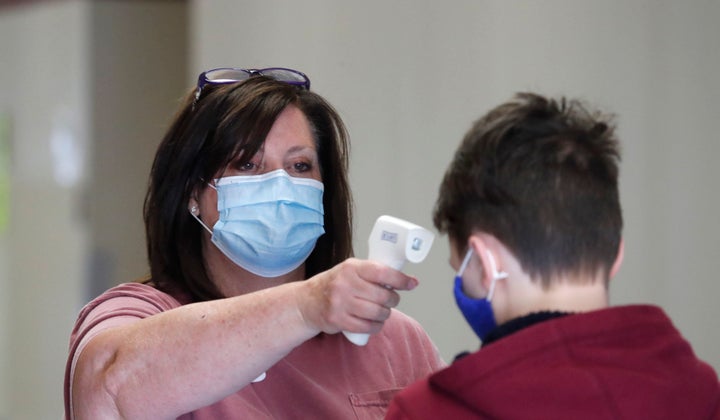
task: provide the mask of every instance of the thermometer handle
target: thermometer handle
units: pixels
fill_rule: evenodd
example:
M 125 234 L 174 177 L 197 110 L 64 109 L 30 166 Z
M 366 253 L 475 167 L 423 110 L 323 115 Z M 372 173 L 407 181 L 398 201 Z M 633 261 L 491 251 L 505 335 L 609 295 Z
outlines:
M 384 255 L 374 251 L 372 241 L 370 244 L 369 258 L 367 259 L 380 262 L 397 270 L 402 270 L 406 259 L 399 259 L 383 258 Z M 348 340 L 354 344 L 360 346 L 366 345 L 369 340 L 369 334 L 365 333 L 356 333 L 345 331 L 342 332 Z

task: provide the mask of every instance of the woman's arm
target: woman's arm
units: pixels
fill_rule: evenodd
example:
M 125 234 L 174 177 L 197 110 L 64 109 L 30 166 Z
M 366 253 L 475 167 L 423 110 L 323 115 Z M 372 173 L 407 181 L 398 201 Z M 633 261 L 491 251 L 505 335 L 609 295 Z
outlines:
M 173 418 L 218 401 L 244 387 L 299 345 L 321 332 L 334 333 L 344 330 L 372 333 L 377 332 L 399 301 L 399 296 L 393 289 L 409 290 L 417 285 L 418 280 L 373 262 L 351 259 L 306 281 L 290 283 L 241 296 L 187 305 L 121 326 L 108 329 L 93 337 L 79 356 L 74 373 L 72 399 L 75 418 L 148 418 L 152 419 Z

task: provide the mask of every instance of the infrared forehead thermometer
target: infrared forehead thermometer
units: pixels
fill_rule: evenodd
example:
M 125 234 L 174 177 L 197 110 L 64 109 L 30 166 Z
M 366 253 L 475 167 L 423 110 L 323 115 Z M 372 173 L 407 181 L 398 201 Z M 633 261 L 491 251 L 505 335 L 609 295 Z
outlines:
M 368 240 L 369 250 L 368 259 L 382 263 L 398 270 L 402 270 L 406 261 L 417 263 L 423 261 L 429 252 L 435 236 L 432 232 L 422 227 L 395 217 L 384 215 L 377 219 Z M 343 331 L 344 335 L 354 344 L 362 346 L 368 342 L 369 334 Z

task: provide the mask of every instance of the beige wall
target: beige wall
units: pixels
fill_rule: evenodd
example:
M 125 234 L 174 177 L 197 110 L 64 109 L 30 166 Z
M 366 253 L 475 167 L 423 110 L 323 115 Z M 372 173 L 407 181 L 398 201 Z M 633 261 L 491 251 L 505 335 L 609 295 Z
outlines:
M 342 2 L 330 0 L 247 2 L 208 0 L 184 2 L 83 1 L 69 0 L 0 8 L 0 117 L 9 116 L 13 127 L 11 224 L 0 232 L 0 419 L 57 418 L 62 410 L 61 384 L 69 330 L 79 307 L 106 286 L 141 276 L 146 272 L 141 215 L 142 199 L 152 152 L 180 97 L 202 69 L 218 66 L 289 66 L 308 72 L 314 89 L 332 101 L 348 124 L 353 142 L 351 180 L 356 200 L 356 251 L 359 257 L 367 254 L 366 238 L 377 215 L 390 214 L 430 227 L 430 215 L 439 181 L 461 136 L 475 118 L 516 91 L 525 89 L 584 97 L 617 113 L 624 142 L 621 187 L 626 223 L 626 263 L 612 286 L 613 303 L 648 302 L 663 305 L 700 355 L 720 370 L 720 336 L 712 324 L 720 315 L 720 283 L 714 278 L 720 269 L 720 201 L 715 184 L 720 172 L 714 161 L 720 150 L 714 124 L 718 117 L 720 54 L 715 44 L 720 37 L 720 3 L 697 0 L 688 2 L 624 0 L 601 2 L 561 0 L 507 2 L 467 0 L 448 2 L 417 0 Z M 453 306 L 446 239 L 440 237 L 425 263 L 405 267 L 420 278 L 422 287 L 404 295 L 400 307 L 423 324 L 448 360 L 458 351 L 475 348 L 478 343 Z
M 93 2 L 92 13 L 93 44 L 91 60 L 94 107 L 91 121 L 93 145 L 93 180 L 88 189 L 88 216 L 92 226 L 93 268 L 99 275 L 91 280 L 89 294 L 94 296 L 111 286 L 124 281 L 131 281 L 147 274 L 145 234 L 142 218 L 142 207 L 149 173 L 155 150 L 187 88 L 188 36 L 187 7 L 181 2 L 151 1 L 146 2 L 117 1 L 113 2 Z
M 67 352 L 68 327 L 81 300 L 78 291 L 84 277 L 88 231 L 80 216 L 82 190 L 87 181 L 89 140 L 87 134 L 89 88 L 85 81 L 89 74 L 86 66 L 88 30 L 86 22 L 87 7 L 76 2 L 67 4 L 50 3 L 32 10 L 22 7 L 13 8 L 0 15 L 0 41 L 2 61 L 0 68 L 0 110 L 10 117 L 12 141 L 10 223 L 1 234 L 4 245 L 1 290 L 3 304 L 0 308 L 0 322 L 5 324 L 0 353 L 4 367 L 0 375 L 0 418 L 14 419 L 47 418 L 60 415 L 61 395 L 58 391 L 64 370 L 62 353 Z
M 11 122 L 11 216 L 9 225 L 0 235 L 0 419 L 49 419 L 62 417 L 62 383 L 70 331 L 79 309 L 88 299 L 111 285 L 143 275 L 146 271 L 141 208 L 152 154 L 185 86 L 186 76 L 187 16 L 184 2 L 96 2 L 76 1 L 33 2 L 0 9 L 0 112 Z
M 352 183 L 357 201 L 357 252 L 366 255 L 365 240 L 377 215 L 387 213 L 430 226 L 430 216 L 439 181 L 461 136 L 476 117 L 520 89 L 582 97 L 617 113 L 624 154 L 620 188 L 624 205 L 626 250 L 625 264 L 612 286 L 612 303 L 648 302 L 662 305 L 693 344 L 698 354 L 720 369 L 720 335 L 712 322 L 720 317 L 720 283 L 716 277 L 720 269 L 720 197 L 718 193 L 720 142 L 715 128 L 720 94 L 720 51 L 716 45 L 720 35 L 720 2 L 614 1 L 599 2 L 570 0 L 528 1 L 386 1 L 342 2 L 319 0 L 292 3 L 266 2 L 247 4 L 228 1 L 192 2 L 194 27 L 192 65 L 195 71 L 219 65 L 295 67 L 309 73 L 315 90 L 332 100 L 348 123 L 352 139 Z M 406 268 L 420 277 L 422 287 L 404 295 L 400 307 L 422 322 L 447 359 L 461 350 L 478 346 L 456 310 L 451 296 L 452 272 L 447 263 L 448 249 L 443 237 L 423 264 Z

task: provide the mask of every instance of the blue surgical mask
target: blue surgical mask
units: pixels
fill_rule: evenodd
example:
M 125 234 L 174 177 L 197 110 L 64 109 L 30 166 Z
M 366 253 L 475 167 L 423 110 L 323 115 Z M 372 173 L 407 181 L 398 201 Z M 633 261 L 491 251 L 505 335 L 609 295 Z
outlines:
M 464 293 L 463 288 L 462 276 L 474 252 L 473 248 L 470 248 L 467 253 L 455 277 L 454 294 L 457 305 L 466 320 L 481 341 L 485 340 L 489 332 L 493 330 L 497 325 L 492 308 L 491 302 L 497 280 L 507 278 L 507 273 L 501 272 L 497 272 L 494 259 L 491 253 L 488 253 L 488 257 L 492 266 L 493 277 L 488 295 L 484 298 L 479 299 L 471 298 Z
M 287 274 L 301 265 L 311 253 L 318 238 L 324 233 L 323 183 L 312 179 L 291 177 L 284 170 L 280 169 L 260 175 L 223 177 L 217 180 L 214 187 L 217 191 L 219 218 L 211 230 L 195 215 L 196 219 L 212 234 L 211 240 L 229 259 L 246 270 L 259 276 L 270 278 Z

